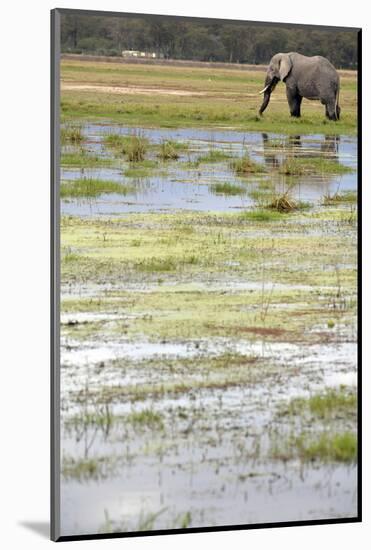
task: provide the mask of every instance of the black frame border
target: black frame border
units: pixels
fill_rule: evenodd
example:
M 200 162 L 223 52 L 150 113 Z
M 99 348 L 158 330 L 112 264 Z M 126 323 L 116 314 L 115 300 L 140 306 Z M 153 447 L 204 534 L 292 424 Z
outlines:
M 50 206 L 50 258 L 51 270 L 50 293 L 51 301 L 50 308 L 51 318 L 50 335 L 51 339 L 50 346 L 51 359 L 50 386 L 50 439 L 51 443 L 50 454 L 50 470 L 51 474 L 50 485 L 50 539 L 56 541 L 60 539 L 60 191 L 60 164 L 59 160 L 60 142 L 59 130 L 60 120 L 60 17 L 59 10 L 51 10 L 51 41 L 50 45 L 51 65 L 51 75 L 50 98 L 51 105 L 50 138 L 50 170 L 51 180 L 50 195 L 51 199 Z
M 51 352 L 50 363 L 51 386 L 50 391 L 50 439 L 51 443 L 50 462 L 51 477 L 50 482 L 50 539 L 56 542 L 121 538 L 211 532 L 248 530 L 302 526 L 328 525 L 354 523 L 362 522 L 362 29 L 357 27 L 342 27 L 306 24 L 281 23 L 242 20 L 141 13 L 129 13 L 78 9 L 56 8 L 51 11 L 51 38 L 50 45 L 51 81 L 50 90 L 51 108 L 50 133 L 51 141 L 50 148 L 51 200 L 50 207 L 51 307 L 50 348 Z M 60 531 L 60 168 L 59 164 L 60 142 L 59 134 L 60 116 L 60 33 L 61 25 L 60 18 L 61 14 L 102 16 L 106 17 L 157 18 L 164 20 L 184 20 L 196 22 L 210 22 L 296 28 L 308 28 L 322 30 L 357 32 L 358 59 L 357 78 L 357 177 L 358 193 L 357 208 L 358 212 L 357 265 L 357 295 L 358 299 L 357 322 L 358 341 L 357 352 L 358 439 L 357 490 L 357 517 L 345 518 L 229 525 L 180 529 L 175 529 L 61 536 Z

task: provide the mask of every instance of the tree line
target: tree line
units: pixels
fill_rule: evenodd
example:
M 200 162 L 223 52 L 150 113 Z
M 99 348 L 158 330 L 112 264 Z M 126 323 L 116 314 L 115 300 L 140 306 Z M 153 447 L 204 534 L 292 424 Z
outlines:
M 62 14 L 61 27 L 61 53 L 75 53 L 99 55 L 120 56 L 123 50 L 137 50 L 156 53 L 160 58 L 257 64 L 266 64 L 275 53 L 280 52 L 296 51 L 308 55 L 324 55 L 338 68 L 357 69 L 357 33 L 353 30 L 340 31 L 336 30 L 257 25 L 246 23 L 236 23 L 209 21 L 198 21 L 174 18 L 170 19 L 163 16 L 141 16 L 136 17 L 75 14 Z

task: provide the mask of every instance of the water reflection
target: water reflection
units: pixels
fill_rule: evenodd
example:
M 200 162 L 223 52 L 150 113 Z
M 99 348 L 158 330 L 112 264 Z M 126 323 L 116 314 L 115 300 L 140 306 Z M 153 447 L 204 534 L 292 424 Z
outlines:
M 321 152 L 325 154 L 325 153 L 330 154 L 332 158 L 336 158 L 337 161 L 338 159 L 339 148 L 340 142 L 340 136 L 336 135 L 332 136 L 325 136 L 324 140 L 321 144 Z
M 338 135 L 329 135 L 323 136 L 319 139 L 309 139 L 300 135 L 289 136 L 284 139 L 271 139 L 267 133 L 262 133 L 263 155 L 265 164 L 271 168 L 277 169 L 290 158 L 303 158 L 307 159 L 314 158 L 323 157 L 339 163 L 339 150 L 341 137 Z
M 355 138 L 346 136 L 300 135 L 286 136 L 273 134 L 194 129 L 145 129 L 145 137 L 155 144 L 164 139 L 186 142 L 189 147 L 188 153 L 176 160 L 154 168 L 146 177 L 132 178 L 125 176 L 125 166 L 85 168 L 61 168 L 61 179 L 69 181 L 80 178 L 96 178 L 120 182 L 132 186 L 133 190 L 125 196 L 112 193 L 99 196 L 93 199 L 85 197 L 61 200 L 62 214 L 85 216 L 118 215 L 129 212 L 150 212 L 173 211 L 177 209 L 197 211 L 232 211 L 253 206 L 255 201 L 248 194 L 237 191 L 248 183 L 251 190 L 267 181 L 275 185 L 278 191 L 293 187 L 296 198 L 315 203 L 322 200 L 322 196 L 340 191 L 355 191 L 357 187 L 356 173 L 338 174 L 306 174 L 298 175 L 280 174 L 280 166 L 290 159 L 326 158 L 334 162 L 355 168 L 357 159 L 357 143 Z M 239 156 L 249 153 L 253 161 L 266 164 L 269 174 L 253 174 L 243 179 L 235 173 L 228 160 L 212 163 L 203 162 L 195 168 L 190 161 L 197 161 L 198 157 L 204 156 L 211 150 L 217 150 Z M 102 126 L 96 127 L 92 125 L 84 128 L 90 147 L 92 142 L 107 152 L 103 145 L 103 136 L 110 132 L 126 133 L 130 130 L 122 127 Z M 214 193 L 216 189 L 223 190 L 223 185 L 227 192 Z

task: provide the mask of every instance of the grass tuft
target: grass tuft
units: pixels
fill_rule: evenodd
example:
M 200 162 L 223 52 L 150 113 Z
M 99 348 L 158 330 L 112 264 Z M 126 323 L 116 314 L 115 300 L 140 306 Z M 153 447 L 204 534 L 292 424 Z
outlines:
M 251 160 L 248 154 L 244 154 L 246 155 L 242 158 L 236 159 L 230 162 L 230 168 L 235 171 L 239 175 L 243 175 L 255 173 L 261 173 L 266 171 L 263 165 L 255 162 Z
M 104 194 L 114 193 L 119 194 L 126 195 L 134 192 L 134 187 L 121 183 L 115 181 L 90 178 L 84 178 L 61 183 L 60 194 L 61 198 L 88 197 L 97 197 Z
M 299 438 L 297 441 L 297 445 L 301 458 L 312 461 L 317 460 L 321 460 L 327 462 L 355 462 L 357 457 L 357 439 L 355 434 L 350 432 L 344 432 L 346 433 L 332 435 L 327 433 L 321 434 L 317 440 L 309 443 L 305 443 L 305 438 Z
M 356 461 L 357 457 L 357 436 L 352 432 L 346 432 L 333 434 L 328 431 L 317 434 L 319 435 L 303 433 L 297 437 L 292 436 L 285 440 L 277 440 L 271 451 L 271 456 L 276 459 L 286 461 L 298 458 L 305 462 L 310 461 L 333 462 L 338 462 L 351 463 Z
M 357 201 L 357 193 L 353 191 L 345 191 L 347 192 L 339 193 L 337 192 L 333 194 L 327 193 L 329 194 L 324 195 L 323 200 L 323 204 L 324 206 L 328 206 L 335 205 L 341 203 L 356 203 Z
M 126 155 L 129 162 L 139 162 L 144 160 L 145 156 L 148 146 L 148 141 L 144 138 L 140 136 L 132 136 L 129 142 L 123 146 L 123 153 Z
M 255 222 L 267 222 L 280 220 L 284 219 L 283 214 L 278 211 L 270 210 L 258 209 L 260 210 L 248 211 L 244 212 L 239 216 L 243 220 Z
M 158 161 L 150 160 L 144 160 L 142 161 L 129 164 L 131 165 L 124 172 L 124 177 L 137 178 L 142 178 L 149 177 L 153 173 L 152 170 L 158 166 Z
M 218 183 L 210 186 L 211 191 L 216 194 L 229 195 L 241 195 L 246 194 L 247 190 L 244 186 L 237 185 L 229 183 L 225 182 L 227 183 Z
M 199 156 L 198 159 L 197 159 L 199 163 L 214 163 L 223 161 L 231 158 L 232 155 L 226 152 L 218 150 L 212 149 L 207 153 L 207 154 Z
M 131 140 L 131 136 L 112 133 L 108 134 L 103 137 L 103 141 L 106 146 L 112 149 L 118 150 L 122 150 L 130 141 Z
M 62 259 L 63 263 L 66 264 L 80 261 L 80 256 L 70 250 L 68 250 L 63 254 Z
M 103 167 L 112 166 L 113 160 L 109 158 L 101 157 L 100 156 L 87 154 L 82 148 L 79 151 L 71 153 L 63 153 L 61 156 L 61 166 L 74 167 L 88 168 L 97 167 Z
M 80 481 L 99 480 L 108 478 L 115 471 L 115 466 L 113 457 L 108 457 L 86 458 L 76 459 L 73 457 L 64 456 L 62 462 L 62 474 L 65 479 L 68 479 Z
M 172 258 L 149 258 L 136 264 L 136 269 L 140 271 L 147 272 L 165 272 L 172 271 L 176 270 L 177 266 L 176 261 Z
M 60 137 L 62 145 L 69 143 L 76 145 L 80 144 L 83 140 L 82 128 L 80 124 L 72 123 L 66 124 L 61 128 L 61 133 Z
M 279 173 L 285 175 L 323 174 L 343 174 L 355 171 L 354 170 L 333 160 L 328 159 L 321 157 L 311 159 L 299 158 L 292 158 L 285 161 L 279 168 Z
M 357 411 L 357 396 L 355 392 L 351 392 L 340 389 L 328 389 L 325 393 L 314 395 L 307 399 L 301 398 L 294 399 L 289 403 L 288 407 L 283 410 L 284 414 L 300 414 L 306 411 L 320 419 L 327 419 L 334 416 L 338 417 L 351 416 L 355 416 Z
M 160 146 L 160 150 L 158 154 L 158 157 L 163 160 L 175 160 L 179 158 L 179 155 L 176 149 L 176 145 L 174 142 L 170 141 L 163 141 Z
M 294 200 L 290 194 L 290 190 L 279 194 L 275 193 L 266 204 L 266 208 L 278 211 L 279 212 L 290 212 L 298 209 L 298 203 Z
M 150 409 L 145 409 L 139 412 L 133 412 L 128 415 L 127 420 L 134 425 L 138 425 L 150 427 L 163 428 L 163 419 L 161 414 Z
M 114 149 L 116 153 L 120 153 L 125 156 L 131 162 L 139 162 L 144 160 L 148 147 L 148 140 L 140 135 L 124 135 L 112 133 L 104 136 L 103 140 L 105 145 L 110 148 Z

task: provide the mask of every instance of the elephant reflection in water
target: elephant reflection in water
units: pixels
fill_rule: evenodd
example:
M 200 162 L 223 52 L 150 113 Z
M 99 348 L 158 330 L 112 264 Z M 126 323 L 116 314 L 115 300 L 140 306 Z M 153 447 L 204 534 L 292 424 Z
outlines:
M 339 163 L 339 150 L 340 136 L 324 136 L 320 139 L 312 139 L 306 136 L 295 135 L 280 139 L 275 139 L 269 138 L 268 134 L 262 133 L 263 152 L 262 152 L 264 161 L 270 172 L 269 182 L 272 188 L 279 192 L 286 192 L 289 188 L 298 200 L 315 200 L 327 193 L 331 192 L 331 186 L 339 179 L 338 176 L 326 173 L 322 178 L 321 174 L 309 174 L 295 175 L 279 168 L 292 159 L 297 159 L 299 164 L 301 159 L 310 159 L 327 158 L 334 162 Z
M 283 143 L 272 141 L 266 133 L 262 133 L 263 151 L 264 160 L 267 166 L 277 169 L 290 158 L 316 158 L 319 156 L 328 157 L 334 161 L 339 162 L 338 156 L 339 152 L 340 136 L 336 135 L 326 135 L 320 143 L 318 148 L 318 142 L 313 141 L 303 142 L 300 135 L 289 136 Z
M 321 153 L 326 154 L 332 158 L 334 160 L 339 161 L 338 157 L 340 140 L 340 136 L 338 135 L 332 135 L 330 136 L 325 136 L 325 140 L 321 143 Z

